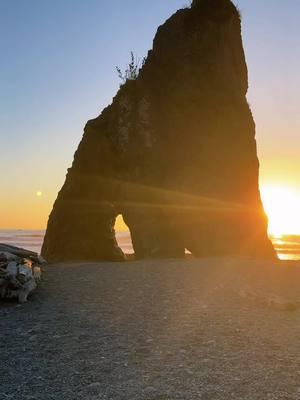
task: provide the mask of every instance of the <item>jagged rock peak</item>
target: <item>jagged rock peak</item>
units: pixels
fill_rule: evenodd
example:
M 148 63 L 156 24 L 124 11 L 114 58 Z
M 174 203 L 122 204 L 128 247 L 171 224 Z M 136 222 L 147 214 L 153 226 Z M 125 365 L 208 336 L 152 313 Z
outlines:
M 225 19 L 231 16 L 238 16 L 240 19 L 240 14 L 236 6 L 229 0 L 193 0 L 190 8 L 197 9 L 203 14 L 207 16 L 212 19 Z

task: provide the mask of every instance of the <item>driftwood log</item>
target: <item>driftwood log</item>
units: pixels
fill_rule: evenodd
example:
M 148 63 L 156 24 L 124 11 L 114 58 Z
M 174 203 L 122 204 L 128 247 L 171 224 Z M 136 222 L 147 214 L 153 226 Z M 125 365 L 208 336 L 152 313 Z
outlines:
M 41 265 L 46 263 L 44 259 L 34 252 L 13 246 L 4 244 L 0 244 L 0 299 L 17 299 L 19 303 L 23 303 L 27 301 L 28 296 L 36 289 L 37 283 L 41 278 Z

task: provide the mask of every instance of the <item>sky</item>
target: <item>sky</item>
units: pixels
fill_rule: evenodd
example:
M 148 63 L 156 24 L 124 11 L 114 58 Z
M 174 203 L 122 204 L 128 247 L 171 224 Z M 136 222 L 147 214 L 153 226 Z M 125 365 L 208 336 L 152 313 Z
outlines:
M 0 210 L 0 228 L 41 229 L 46 227 L 47 219 L 58 191 L 63 184 L 67 168 L 71 165 L 74 152 L 80 141 L 86 121 L 98 115 L 105 106 L 111 103 L 120 83 L 114 66 L 126 67 L 131 51 L 142 58 L 152 46 L 152 41 L 157 28 L 174 12 L 185 5 L 185 0 L 5 0 L 0 0 L 0 48 L 1 54 L 0 77 L 0 181 L 1 187 Z M 261 166 L 260 177 L 261 188 L 271 195 L 269 188 L 276 186 L 300 193 L 300 115 L 298 111 L 300 87 L 300 0 L 235 0 L 242 14 L 244 44 L 249 70 L 249 89 L 248 98 L 257 126 L 257 141 Z

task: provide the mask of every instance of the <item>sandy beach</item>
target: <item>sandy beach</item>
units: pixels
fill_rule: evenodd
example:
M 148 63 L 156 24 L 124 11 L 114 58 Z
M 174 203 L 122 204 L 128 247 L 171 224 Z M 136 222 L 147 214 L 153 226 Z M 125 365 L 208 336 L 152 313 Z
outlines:
M 115 263 L 51 265 L 44 269 L 42 282 L 27 304 L 20 306 L 13 303 L 2 303 L 0 307 L 1 382 L 0 398 L 19 400 L 35 399 L 52 400 L 70 399 L 113 400 L 238 399 L 248 400 L 283 399 L 300 400 L 300 293 L 299 289 L 300 275 L 299 263 L 281 262 L 274 264 L 246 259 L 179 260 Z

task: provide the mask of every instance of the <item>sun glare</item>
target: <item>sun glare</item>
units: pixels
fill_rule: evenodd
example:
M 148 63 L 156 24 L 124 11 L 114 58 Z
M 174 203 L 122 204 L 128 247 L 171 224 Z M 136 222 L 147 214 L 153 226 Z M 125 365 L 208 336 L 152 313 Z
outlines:
M 275 237 L 279 237 L 285 234 L 300 234 L 300 192 L 291 188 L 282 186 L 264 186 L 260 189 L 265 211 L 269 219 L 269 233 Z

